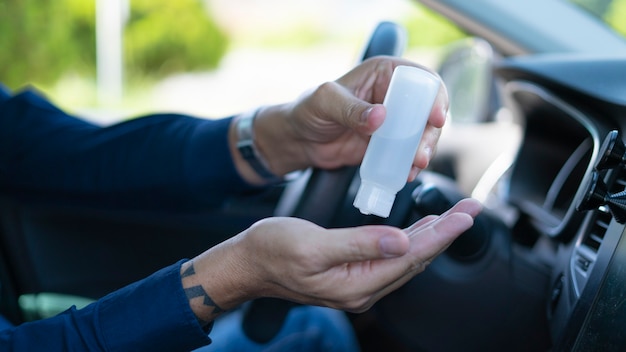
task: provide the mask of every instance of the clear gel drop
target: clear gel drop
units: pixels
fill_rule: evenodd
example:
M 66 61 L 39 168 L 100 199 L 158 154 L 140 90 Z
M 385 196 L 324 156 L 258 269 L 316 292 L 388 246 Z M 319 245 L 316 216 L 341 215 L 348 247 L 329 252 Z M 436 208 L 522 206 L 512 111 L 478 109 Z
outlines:
M 382 217 L 389 217 L 397 192 L 403 188 L 406 182 L 425 127 L 441 83 L 437 76 L 423 69 L 409 66 L 397 66 L 394 71 L 383 104 L 386 108 L 387 114 L 385 120 L 372 136 L 360 167 L 361 184 L 353 204 L 357 208 L 364 214 L 372 214 Z

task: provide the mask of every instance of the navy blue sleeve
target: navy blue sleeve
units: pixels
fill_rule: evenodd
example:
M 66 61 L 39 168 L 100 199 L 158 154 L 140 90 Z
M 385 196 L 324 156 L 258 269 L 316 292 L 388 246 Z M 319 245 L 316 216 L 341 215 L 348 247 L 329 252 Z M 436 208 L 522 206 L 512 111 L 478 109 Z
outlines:
M 80 310 L 72 308 L 54 317 L 24 324 L 0 331 L 0 350 L 5 351 L 168 351 L 188 351 L 211 343 L 210 339 L 197 321 L 189 305 L 181 284 L 180 271 L 182 261 L 159 271 L 145 279 L 121 289 Z
M 227 196 L 254 190 L 240 176 L 235 169 L 228 146 L 227 133 L 231 118 L 211 120 L 176 114 L 162 114 L 145 116 L 106 127 L 101 127 L 67 114 L 33 91 L 26 91 L 14 96 L 6 96 L 0 100 L 0 191 L 19 195 L 94 202 L 94 204 L 121 207 L 131 207 L 177 209 L 220 204 Z

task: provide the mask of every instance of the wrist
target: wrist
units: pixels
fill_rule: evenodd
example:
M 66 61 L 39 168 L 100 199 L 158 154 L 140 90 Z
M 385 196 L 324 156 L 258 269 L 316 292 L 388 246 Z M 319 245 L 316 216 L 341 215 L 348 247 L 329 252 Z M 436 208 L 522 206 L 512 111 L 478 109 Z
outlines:
M 230 310 L 249 300 L 257 298 L 258 285 L 255 274 L 249 264 L 250 259 L 246 256 L 239 235 L 213 247 L 182 265 L 181 270 L 181 279 L 186 292 L 191 288 L 197 292 L 196 286 L 201 286 L 206 295 L 205 300 L 188 296 L 191 308 L 200 319 L 209 317 L 213 319 L 223 312 Z
M 240 115 L 236 117 L 234 122 L 235 128 L 235 146 L 239 157 L 242 159 L 244 167 L 255 174 L 256 178 L 264 183 L 276 183 L 282 181 L 282 177 L 272 171 L 271 167 L 257 142 L 255 130 L 255 121 L 259 112 L 260 108 Z
M 253 184 L 264 184 L 281 182 L 288 173 L 303 169 L 309 166 L 304 160 L 301 144 L 293 131 L 294 127 L 291 122 L 292 106 L 288 103 L 263 107 L 245 114 L 240 115 L 234 118 L 229 134 L 231 150 L 236 167 L 244 179 Z M 254 149 L 245 147 L 246 143 L 250 147 L 250 142 L 239 144 L 241 133 L 239 124 L 241 119 L 250 119 L 254 113 L 254 120 L 247 124 L 251 129 L 248 133 L 252 133 L 252 145 Z M 243 155 L 252 151 L 256 153 L 254 154 L 270 174 L 270 177 L 263 177 Z M 244 146 L 243 150 L 237 146 Z M 244 129 L 248 127 L 244 124 Z
M 257 147 L 265 157 L 270 167 L 276 174 L 283 175 L 287 175 L 288 173 L 304 169 L 309 166 L 305 161 L 301 140 L 297 136 L 293 122 L 293 104 L 281 104 L 262 108 L 257 114 L 255 126 L 255 131 Z

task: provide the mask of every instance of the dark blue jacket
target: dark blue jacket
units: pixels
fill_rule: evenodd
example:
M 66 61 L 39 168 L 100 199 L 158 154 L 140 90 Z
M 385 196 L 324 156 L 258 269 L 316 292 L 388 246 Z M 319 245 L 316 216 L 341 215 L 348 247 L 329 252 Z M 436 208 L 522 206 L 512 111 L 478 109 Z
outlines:
M 220 203 L 226 196 L 251 190 L 235 170 L 228 147 L 227 134 L 230 118 L 210 120 L 170 114 L 152 115 L 105 127 L 96 126 L 67 114 L 51 104 L 36 92 L 28 91 L 13 95 L 0 87 L 0 193 L 23 197 L 43 197 L 69 201 L 95 202 L 113 207 L 172 208 L 204 206 L 209 207 Z M 104 350 L 113 351 L 165 351 L 188 350 L 207 344 L 210 340 L 195 319 L 182 288 L 179 272 L 181 261 L 129 286 L 112 293 L 83 309 L 71 309 L 53 318 L 24 324 L 0 332 L 0 351 Z

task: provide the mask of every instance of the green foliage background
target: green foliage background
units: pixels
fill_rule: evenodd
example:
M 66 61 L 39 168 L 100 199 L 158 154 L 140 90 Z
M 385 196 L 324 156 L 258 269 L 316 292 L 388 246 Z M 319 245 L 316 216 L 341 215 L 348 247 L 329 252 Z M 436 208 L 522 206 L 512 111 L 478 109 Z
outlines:
M 433 48 L 452 43 L 464 38 L 468 35 L 449 20 L 429 9 L 423 6 L 416 6 L 413 10 L 406 14 L 406 19 L 402 21 L 408 33 L 409 47 L 428 47 Z
M 51 1 L 29 0 L 0 0 L 0 81 L 14 89 L 29 83 L 51 88 L 60 78 L 75 75 L 84 80 L 95 80 L 95 12 L 96 0 L 61 0 Z M 125 61 L 125 77 L 128 82 L 152 81 L 173 73 L 212 69 L 217 66 L 232 42 L 242 38 L 230 38 L 215 22 L 201 0 L 128 0 L 130 5 L 128 20 L 125 27 L 124 47 Z M 467 36 L 447 20 L 418 4 L 406 12 L 400 22 L 409 30 L 409 47 L 436 48 Z M 280 47 L 309 46 L 334 40 L 337 34 L 324 32 L 311 23 L 305 21 L 297 27 L 287 31 L 265 33 L 261 31 L 246 39 L 264 47 Z M 609 23 L 626 36 L 626 0 L 572 0 Z
M 125 35 L 125 54 L 129 75 L 142 75 L 149 74 L 157 77 L 161 77 L 178 72 L 209 69 L 215 68 L 225 53 L 228 46 L 228 39 L 226 35 L 207 14 L 206 10 L 199 0 L 132 0 L 130 18 L 126 26 Z
M 13 89 L 28 83 L 50 85 L 66 74 L 74 73 L 84 76 L 95 76 L 95 0 L 62 0 L 50 1 L 28 0 L 0 0 L 0 81 Z M 207 13 L 201 2 L 194 0 L 132 0 L 129 17 L 125 30 L 125 69 L 127 78 L 150 76 L 157 78 L 175 72 L 215 68 L 227 49 L 228 39 Z
M 88 68 L 94 59 L 94 48 L 95 39 L 86 34 L 93 30 L 93 21 L 86 22 L 65 5 L 70 1 L 63 0 L 47 2 L 32 0 L 0 0 L 0 58 L 0 80 L 10 87 L 14 87 L 31 81 L 50 82 L 56 80 L 61 73 L 71 67 L 81 70 Z
M 617 31 L 626 37 L 626 0 L 572 0 L 572 2 L 582 7 L 607 23 Z

